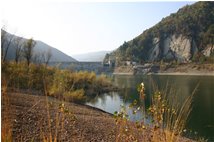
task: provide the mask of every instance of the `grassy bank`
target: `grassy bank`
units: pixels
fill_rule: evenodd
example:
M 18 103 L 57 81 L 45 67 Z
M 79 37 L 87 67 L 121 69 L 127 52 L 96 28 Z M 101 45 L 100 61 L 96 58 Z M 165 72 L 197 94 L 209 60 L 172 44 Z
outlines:
M 98 95 L 105 92 L 111 91 L 116 89 L 111 83 L 109 79 L 104 75 L 97 76 L 94 72 L 89 72 L 83 71 L 77 72 L 69 70 L 61 70 L 56 68 L 50 67 L 43 65 L 30 64 L 30 66 L 28 66 L 24 63 L 17 64 L 13 62 L 6 62 L 2 64 L 2 80 L 3 84 L 6 84 L 9 88 L 21 90 L 37 91 L 41 94 L 52 96 L 63 100 L 75 102 L 83 102 L 87 96 L 93 96 Z

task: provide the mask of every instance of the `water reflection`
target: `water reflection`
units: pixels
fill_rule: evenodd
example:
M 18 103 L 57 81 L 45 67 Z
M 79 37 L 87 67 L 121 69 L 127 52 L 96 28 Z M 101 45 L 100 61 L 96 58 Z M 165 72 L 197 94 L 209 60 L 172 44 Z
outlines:
M 151 101 L 151 93 L 152 95 L 155 87 L 156 87 L 160 90 L 166 90 L 166 88 L 173 88 L 177 92 L 176 95 L 179 95 L 179 99 L 177 101 L 181 103 L 183 102 L 183 99 L 192 94 L 193 91 L 196 87 L 198 83 L 199 85 L 193 99 L 193 104 L 188 123 L 186 127 L 192 130 L 197 132 L 200 136 L 208 137 L 210 141 L 214 141 L 214 76 L 175 76 L 155 75 L 152 76 L 113 76 L 113 83 L 119 87 L 123 90 L 120 92 L 113 92 L 99 96 L 86 103 L 92 106 L 97 107 L 106 111 L 112 113 L 121 109 L 121 104 L 127 107 L 135 100 L 139 100 L 139 96 L 137 90 L 137 86 L 142 82 L 144 82 L 145 88 L 146 100 L 145 98 L 146 108 L 150 107 L 149 106 Z M 142 113 L 138 111 L 136 115 L 132 115 L 132 110 L 129 109 L 128 113 L 131 120 L 137 120 L 142 119 Z

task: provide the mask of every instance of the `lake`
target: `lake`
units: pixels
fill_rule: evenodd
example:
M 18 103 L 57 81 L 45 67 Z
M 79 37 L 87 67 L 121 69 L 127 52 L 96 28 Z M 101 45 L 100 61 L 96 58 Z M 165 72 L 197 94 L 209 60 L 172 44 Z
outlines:
M 204 137 L 210 141 L 214 141 L 214 76 L 197 76 L 175 75 L 146 75 L 142 76 L 114 75 L 112 78 L 112 82 L 123 90 L 119 92 L 112 92 L 103 94 L 92 99 L 85 104 L 99 108 L 105 111 L 113 114 L 116 111 L 120 111 L 121 106 L 127 107 L 135 100 L 139 100 L 139 96 L 137 90 L 137 86 L 143 81 L 146 89 L 145 91 L 146 97 L 146 108 L 148 108 L 150 104 L 150 100 L 154 89 L 154 83 L 160 90 L 164 90 L 168 83 L 168 87 L 175 88 L 178 93 L 179 97 L 183 97 L 191 95 L 194 89 L 196 88 L 197 84 L 199 85 L 195 94 L 194 93 L 192 110 L 189 117 L 186 127 L 188 131 L 188 137 Z M 128 109 L 128 113 L 130 118 L 130 120 L 134 121 L 142 119 L 143 115 L 139 112 L 133 116 L 132 110 Z

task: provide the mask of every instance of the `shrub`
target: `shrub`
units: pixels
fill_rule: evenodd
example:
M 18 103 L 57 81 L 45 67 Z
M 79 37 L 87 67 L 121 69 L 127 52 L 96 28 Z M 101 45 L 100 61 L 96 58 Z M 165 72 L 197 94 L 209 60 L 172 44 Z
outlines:
M 101 75 L 98 77 L 95 76 L 97 75 L 93 72 L 87 72 L 83 71 L 77 72 L 73 72 L 66 70 L 57 70 L 53 76 L 54 76 L 53 82 L 51 86 L 49 91 L 50 95 L 57 97 L 62 97 L 61 95 L 65 92 L 71 92 L 82 89 L 84 90 L 84 95 L 89 96 L 91 96 L 99 94 L 108 90 L 109 92 L 109 86 L 112 86 L 110 81 L 109 81 L 105 75 Z
M 55 97 L 59 99 L 64 99 L 64 96 L 66 96 L 66 100 L 71 100 L 67 98 L 72 98 L 67 94 L 72 94 L 72 96 L 76 96 L 77 100 L 84 100 L 82 96 L 93 96 L 99 94 L 103 92 L 110 91 L 111 83 L 105 75 L 100 75 L 98 78 L 94 72 L 78 71 L 80 72 L 73 72 L 69 70 L 62 70 L 42 65 L 31 64 L 28 66 L 24 63 L 6 62 L 2 64 L 2 78 L 8 80 L 8 86 L 13 88 L 20 89 L 27 89 L 31 90 L 41 91 L 48 95 Z M 79 93 L 79 95 L 76 94 Z
M 82 89 L 78 90 L 65 92 L 63 94 L 63 99 L 66 101 L 72 102 L 76 102 L 81 103 L 79 102 L 84 102 L 86 98 L 85 99 L 84 90 Z

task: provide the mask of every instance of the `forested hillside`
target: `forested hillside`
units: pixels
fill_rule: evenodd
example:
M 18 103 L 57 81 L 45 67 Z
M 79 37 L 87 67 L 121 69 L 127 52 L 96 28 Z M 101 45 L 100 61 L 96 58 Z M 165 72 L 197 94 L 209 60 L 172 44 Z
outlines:
M 198 2 L 192 5 L 188 5 L 178 10 L 177 13 L 173 13 L 169 16 L 164 18 L 158 23 L 154 26 L 149 29 L 145 30 L 142 34 L 127 42 L 125 42 L 116 50 L 111 53 L 106 55 L 104 62 L 111 60 L 115 61 L 118 66 L 124 61 L 133 61 L 141 63 L 143 62 L 160 61 L 173 61 L 186 62 L 197 61 L 201 60 L 214 61 L 213 53 L 214 47 L 213 48 L 214 40 L 214 2 L 209 2 Z

